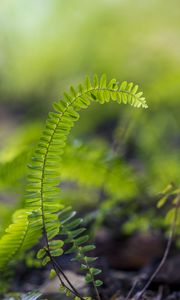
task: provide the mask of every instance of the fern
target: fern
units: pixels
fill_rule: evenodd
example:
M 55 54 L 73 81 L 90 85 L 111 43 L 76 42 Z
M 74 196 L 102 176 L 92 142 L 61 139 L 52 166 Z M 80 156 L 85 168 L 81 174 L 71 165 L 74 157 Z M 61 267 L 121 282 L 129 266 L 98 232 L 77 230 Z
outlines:
M 80 85 L 78 91 L 71 87 L 70 94 L 64 93 L 64 99 L 54 104 L 55 112 L 49 114 L 46 124 L 46 128 L 44 131 L 36 150 L 30 166 L 31 172 L 29 179 L 27 205 L 33 210 L 39 209 L 42 213 L 43 225 L 47 234 L 47 239 L 51 240 L 59 231 L 59 223 L 56 215 L 54 214 L 62 208 L 59 198 L 59 189 L 56 187 L 59 182 L 58 174 L 59 176 L 58 168 L 68 134 L 73 126 L 75 121 L 77 121 L 79 117 L 78 111 L 83 108 L 87 108 L 91 101 L 96 101 L 102 104 L 111 100 L 109 99 L 119 102 L 128 103 L 136 107 L 147 107 L 145 100 L 142 96 L 142 93 L 137 93 L 137 86 L 134 87 L 132 83 L 128 84 L 124 82 L 119 86 L 116 80 L 112 80 L 107 86 L 104 74 L 101 78 L 99 83 L 97 76 L 94 77 L 94 84 L 92 85 L 88 77 L 85 86 Z
M 138 86 L 135 86 L 131 83 L 123 82 L 120 86 L 113 78 L 108 85 L 104 74 L 99 81 L 96 75 L 94 79 L 93 85 L 87 77 L 85 86 L 79 85 L 77 92 L 72 86 L 70 89 L 70 94 L 64 93 L 64 99 L 54 104 L 55 112 L 50 112 L 46 124 L 46 128 L 44 131 L 36 150 L 30 166 L 31 170 L 29 177 L 28 194 L 27 205 L 32 210 L 40 210 L 42 217 L 42 221 L 47 245 L 49 249 L 49 243 L 59 232 L 61 221 L 59 222 L 56 213 L 63 207 L 59 199 L 59 190 L 57 186 L 59 182 L 58 174 L 58 168 L 68 134 L 75 123 L 79 118 L 78 110 L 89 107 L 91 101 L 96 101 L 102 104 L 111 100 L 117 101 L 119 103 L 128 103 L 136 107 L 148 107 L 143 96 L 142 98 L 142 92 L 138 93 L 137 94 Z
M 21 253 L 35 244 L 41 235 L 40 231 L 43 230 L 45 239 L 45 248 L 41 249 L 38 256 L 43 258 L 44 265 L 58 255 L 62 254 L 62 241 L 53 240 L 63 230 L 68 228 L 63 226 L 63 220 L 58 212 L 63 209 L 62 201 L 59 198 L 59 165 L 61 161 L 61 156 L 63 152 L 68 135 L 75 122 L 79 119 L 79 111 L 88 107 L 91 102 L 98 102 L 103 104 L 111 100 L 120 103 L 129 104 L 135 107 L 148 108 L 144 97 L 142 97 L 142 92 L 138 92 L 138 86 L 131 83 L 124 82 L 120 85 L 114 78 L 108 84 L 106 81 L 106 76 L 102 74 L 100 81 L 95 74 L 93 84 L 87 76 L 85 85 L 80 85 L 76 91 L 72 86 L 69 93 L 64 93 L 64 98 L 60 101 L 53 104 L 54 112 L 49 113 L 45 128 L 36 149 L 30 165 L 29 164 L 30 172 L 28 178 L 28 182 L 26 198 L 26 207 L 24 211 L 16 215 L 13 224 L 9 226 L 6 233 L 0 241 L 0 268 L 4 268 L 15 255 Z M 93 281 L 92 276 L 99 271 L 88 269 L 87 281 Z M 3 257 L 6 251 L 8 259 Z M 101 283 L 97 281 L 97 286 Z M 72 241 L 75 245 L 75 239 Z M 77 248 L 79 252 L 79 244 Z
M 41 222 L 40 224 L 38 221 L 35 212 L 29 213 L 25 210 L 19 210 L 14 213 L 13 217 L 14 221 L 6 230 L 6 234 L 4 234 L 0 241 L 0 270 L 3 270 L 10 261 L 17 255 L 19 255 L 32 246 L 37 242 L 40 235 Z
M 86 276 L 85 278 L 87 283 L 93 283 L 95 287 L 96 286 L 100 286 L 103 282 L 100 280 L 95 280 L 95 276 L 102 272 L 98 269 L 96 268 L 90 267 L 90 264 L 96 260 L 97 258 L 89 256 L 86 255 L 86 253 L 95 249 L 95 245 L 88 245 L 85 243 L 89 240 L 89 236 L 87 234 L 83 234 L 86 230 L 86 229 L 82 227 L 78 227 L 80 226 L 83 220 L 81 218 L 75 219 L 73 218 L 76 214 L 76 212 L 72 212 L 71 209 L 72 208 L 68 208 L 64 210 L 58 215 L 60 215 L 61 225 L 62 223 L 61 233 L 68 237 L 63 241 L 67 244 L 70 243 L 71 247 L 64 254 L 75 253 L 75 258 L 71 259 L 73 261 L 77 261 L 81 263 L 81 269 L 86 271 Z
M 31 159 L 32 155 L 32 149 L 30 148 L 31 149 L 26 149 L 21 152 L 11 160 L 7 162 L 3 163 L 0 164 L 0 189 L 6 189 L 10 190 L 20 188 L 22 189 L 22 180 L 27 174 L 28 169 L 27 166 L 28 161 Z

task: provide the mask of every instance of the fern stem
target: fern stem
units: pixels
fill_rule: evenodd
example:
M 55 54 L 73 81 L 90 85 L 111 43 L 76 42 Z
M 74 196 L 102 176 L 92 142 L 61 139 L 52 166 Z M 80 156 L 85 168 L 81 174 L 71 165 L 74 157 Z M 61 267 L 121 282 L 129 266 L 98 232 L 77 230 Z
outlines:
M 79 293 L 72 284 L 62 269 L 59 264 L 56 263 L 54 259 L 53 260 L 56 264 L 57 267 L 59 271 L 67 282 L 74 292 L 75 295 L 76 293 L 76 297 L 77 295 L 80 299 L 84 300 L 83 296 L 82 298 L 81 295 Z
M 60 273 L 60 270 L 58 273 L 57 269 L 59 270 L 59 266 L 57 265 L 56 264 L 54 260 L 52 258 L 51 256 L 50 260 L 51 259 L 52 264 L 57 276 L 58 276 L 60 282 L 63 287 L 64 287 L 73 294 L 78 297 L 82 300 L 85 300 L 82 298 L 81 297 L 77 291 L 77 293 L 73 290 L 70 289 L 63 281 L 59 273 Z
M 95 292 L 96 294 L 97 300 L 101 300 L 98 289 L 97 288 L 94 277 L 93 273 L 92 273 L 89 265 L 86 259 L 85 262 L 88 268 L 89 273 L 90 272 L 92 280 L 92 284 Z
M 85 300 L 79 293 L 72 284 L 69 280 L 60 266 L 55 260 L 52 256 L 49 249 L 47 250 L 46 251 L 50 259 L 54 269 L 61 283 L 61 285 L 68 289 L 71 293 L 78 297 L 82 300 Z M 71 288 L 71 289 L 65 284 L 59 274 L 60 272 L 61 274 L 64 278 Z

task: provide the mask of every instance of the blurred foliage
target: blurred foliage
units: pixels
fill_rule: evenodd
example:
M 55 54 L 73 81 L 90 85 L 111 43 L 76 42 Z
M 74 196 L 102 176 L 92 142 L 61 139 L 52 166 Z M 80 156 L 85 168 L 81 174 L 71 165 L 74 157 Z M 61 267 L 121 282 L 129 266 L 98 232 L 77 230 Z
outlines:
M 23 194 L 27 169 L 26 166 L 39 136 L 46 113 L 50 110 L 52 100 L 59 99 L 62 91 L 71 83 L 77 84 L 86 74 L 106 72 L 110 76 L 137 82 L 142 86 L 150 107 L 144 114 L 124 108 L 119 111 L 115 104 L 108 104 L 104 107 L 95 104 L 83 114 L 81 120 L 73 130 L 71 139 L 65 153 L 61 169 L 64 200 L 79 208 L 88 206 L 95 207 L 99 205 L 100 219 L 122 202 L 146 203 L 172 181 L 179 184 L 180 172 L 179 163 L 180 129 L 179 106 L 180 91 L 179 87 L 180 75 L 180 41 L 179 37 L 180 21 L 180 2 L 176 0 L 172 2 L 160 0 L 145 1 L 141 0 L 97 0 L 95 5 L 86 0 L 67 1 L 51 0 L 44 1 L 2 0 L 0 4 L 0 137 L 0 186 L 1 194 L 0 225 L 3 229 L 11 212 L 5 205 L 4 192 L 12 209 L 16 206 L 23 206 Z M 124 230 L 129 231 L 139 228 L 144 229 L 148 228 L 153 218 L 152 208 L 156 210 L 154 201 L 151 207 L 146 206 L 147 214 L 143 211 L 141 217 L 137 217 L 139 212 L 130 217 L 130 223 L 125 224 Z M 132 211 L 136 208 L 130 205 L 126 210 Z M 20 197 L 21 203 L 13 200 Z
M 149 92 L 148 96 L 153 95 L 152 100 L 160 102 L 165 98 L 169 103 L 169 97 L 178 98 L 178 85 L 180 73 L 179 68 L 179 50 L 180 44 L 179 39 L 180 13 L 178 0 L 173 1 L 173 10 L 171 3 L 160 0 L 145 1 L 141 0 L 136 1 L 98 0 L 95 5 L 86 0 L 70 1 L 32 1 L 25 3 L 21 0 L 8 1 L 4 0 L 1 4 L 0 18 L 1 22 L 1 90 L 12 99 L 27 99 L 34 95 L 41 97 L 46 101 L 52 92 L 55 96 L 59 91 L 60 85 L 69 84 L 73 78 L 77 81 L 84 73 L 106 72 L 111 76 L 139 81 Z M 166 91 L 162 88 L 166 85 Z

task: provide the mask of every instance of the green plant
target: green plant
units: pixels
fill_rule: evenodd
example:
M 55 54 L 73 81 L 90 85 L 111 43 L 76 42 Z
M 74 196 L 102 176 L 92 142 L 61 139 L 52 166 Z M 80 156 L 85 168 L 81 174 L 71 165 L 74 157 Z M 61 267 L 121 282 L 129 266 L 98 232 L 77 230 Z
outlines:
M 120 85 L 114 78 L 107 84 L 105 75 L 101 75 L 100 81 L 95 74 L 93 84 L 87 77 L 85 85 L 79 85 L 76 91 L 72 86 L 69 93 L 64 93 L 64 98 L 53 105 L 55 111 L 49 113 L 45 128 L 34 153 L 32 161 L 29 165 L 28 185 L 26 191 L 26 207 L 22 210 L 18 210 L 13 216 L 13 222 L 7 229 L 5 234 L 0 241 L 0 270 L 5 270 L 10 261 L 21 256 L 25 251 L 35 245 L 43 233 L 44 241 L 44 247 L 38 251 L 38 257 L 42 259 L 42 264 L 45 265 L 50 261 L 54 271 L 51 271 L 51 277 L 55 271 L 58 276 L 65 293 L 71 293 L 76 296 L 82 298 L 76 290 L 71 284 L 56 261 L 56 257 L 63 254 L 63 248 L 64 243 L 69 243 L 73 245 L 67 252 L 75 252 L 75 259 L 81 262 L 81 268 L 86 271 L 86 281 L 92 283 L 96 291 L 96 294 L 99 299 L 97 288 L 102 282 L 93 278 L 100 273 L 99 269 L 91 267 L 90 263 L 96 259 L 88 256 L 85 253 L 93 249 L 93 245 L 83 245 L 89 240 L 88 235 L 82 235 L 84 228 L 79 228 L 81 221 L 80 219 L 74 219 L 75 213 L 65 206 L 60 199 L 59 190 L 59 166 L 61 162 L 61 158 L 69 132 L 79 118 L 79 111 L 88 107 L 91 102 L 98 102 L 103 104 L 111 100 L 120 103 L 128 104 L 135 107 L 148 108 L 144 97 L 142 97 L 142 92 L 138 92 L 138 86 L 131 83 L 124 82 Z M 60 233 L 66 235 L 66 239 L 63 241 L 56 238 Z

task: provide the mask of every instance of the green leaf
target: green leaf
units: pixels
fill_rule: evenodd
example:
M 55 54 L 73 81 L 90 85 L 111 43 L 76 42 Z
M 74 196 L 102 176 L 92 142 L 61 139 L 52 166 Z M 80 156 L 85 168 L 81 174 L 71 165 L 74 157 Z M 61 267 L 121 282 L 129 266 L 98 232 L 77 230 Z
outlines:
M 75 97 L 77 96 L 77 94 L 73 86 L 71 86 L 70 89 L 72 96 Z
M 70 254 L 75 252 L 76 251 L 76 247 L 73 245 L 74 246 L 70 247 L 71 248 L 67 250 L 66 249 L 65 254 Z
M 54 269 L 51 269 L 49 274 L 49 278 L 52 279 L 55 277 L 56 277 L 56 273 Z
M 89 76 L 87 76 L 86 79 L 86 86 L 87 90 L 90 90 L 92 88 L 91 83 Z
M 63 249 L 54 249 L 50 251 L 51 255 L 54 257 L 60 256 L 64 253 Z
M 37 258 L 39 259 L 43 258 L 46 254 L 46 252 L 44 248 L 43 248 L 39 250 L 37 254 Z
M 47 256 L 43 259 L 42 264 L 43 266 L 47 265 L 48 262 L 50 262 L 50 258 L 51 257 Z
M 85 277 L 86 282 L 89 283 L 93 281 L 93 278 L 91 274 L 89 273 L 87 273 Z
M 127 87 L 127 91 L 130 92 L 131 92 L 131 91 L 133 87 L 133 83 L 131 82 L 129 83 L 128 83 Z
M 125 90 L 127 86 L 127 81 L 123 81 L 120 86 L 120 90 Z
M 90 268 L 90 271 L 94 276 L 100 274 L 102 271 L 100 269 L 94 268 Z
M 95 74 L 93 79 L 94 83 L 94 87 L 97 88 L 99 85 L 99 80 L 97 75 Z
M 106 74 L 102 74 L 101 78 L 100 79 L 100 87 L 102 88 L 106 88 Z
M 61 224 L 65 224 L 70 220 L 76 215 L 76 213 L 74 210 L 73 212 L 69 212 L 65 214 L 60 216 L 60 218 Z
M 53 240 L 49 242 L 49 245 L 51 249 L 62 248 L 64 244 L 65 243 L 61 240 Z
M 67 297 L 71 296 L 72 294 L 70 290 L 66 289 L 66 293 L 65 293 Z
M 166 216 L 165 220 L 166 224 L 172 224 L 172 223 L 174 216 L 175 212 L 175 208 L 173 208 L 169 210 Z
M 83 270 L 87 270 L 88 268 L 88 266 L 84 264 L 81 264 L 80 269 Z
M 73 100 L 73 99 L 68 93 L 64 92 L 64 97 L 66 100 L 68 104 L 72 102 Z
M 85 256 L 84 258 L 86 262 L 91 263 L 89 262 L 93 262 L 98 259 L 96 258 L 98 257 L 91 257 Z
M 70 260 L 73 261 L 81 261 L 83 258 L 84 257 L 80 254 L 82 253 L 78 253 L 75 257 Z M 76 250 L 77 250 L 77 249 L 76 248 Z
M 56 236 L 59 232 L 59 227 L 57 226 L 51 226 L 53 227 L 48 226 L 48 230 L 47 235 L 48 239 L 50 240 Z
M 117 83 L 116 79 L 113 78 L 113 80 L 112 78 L 108 85 L 109 90 L 110 89 L 115 89 L 113 88 L 117 87 Z
M 162 197 L 159 201 L 158 200 L 157 207 L 160 208 L 164 205 L 167 200 L 167 196 Z
M 100 280 L 96 280 L 95 283 L 96 287 L 98 287 L 102 285 L 103 283 L 104 282 Z
M 88 246 L 81 247 L 81 252 L 84 253 L 95 249 L 96 248 L 95 245 L 86 245 Z
M 139 85 L 135 85 L 132 90 L 131 93 L 135 95 L 137 92 L 139 87 L 137 86 Z
M 88 241 L 89 240 L 89 236 L 87 235 L 80 237 L 76 239 L 76 244 L 79 245 L 80 245 Z
M 76 219 L 73 221 L 69 223 L 65 224 L 65 225 L 67 229 L 68 230 L 69 230 L 73 229 L 77 227 L 82 223 L 83 219 L 81 218 L 77 218 L 79 219 Z
M 70 233 L 70 237 L 73 238 L 77 237 L 78 236 L 85 231 L 87 230 L 84 228 L 79 228 L 79 229 L 71 231 Z

